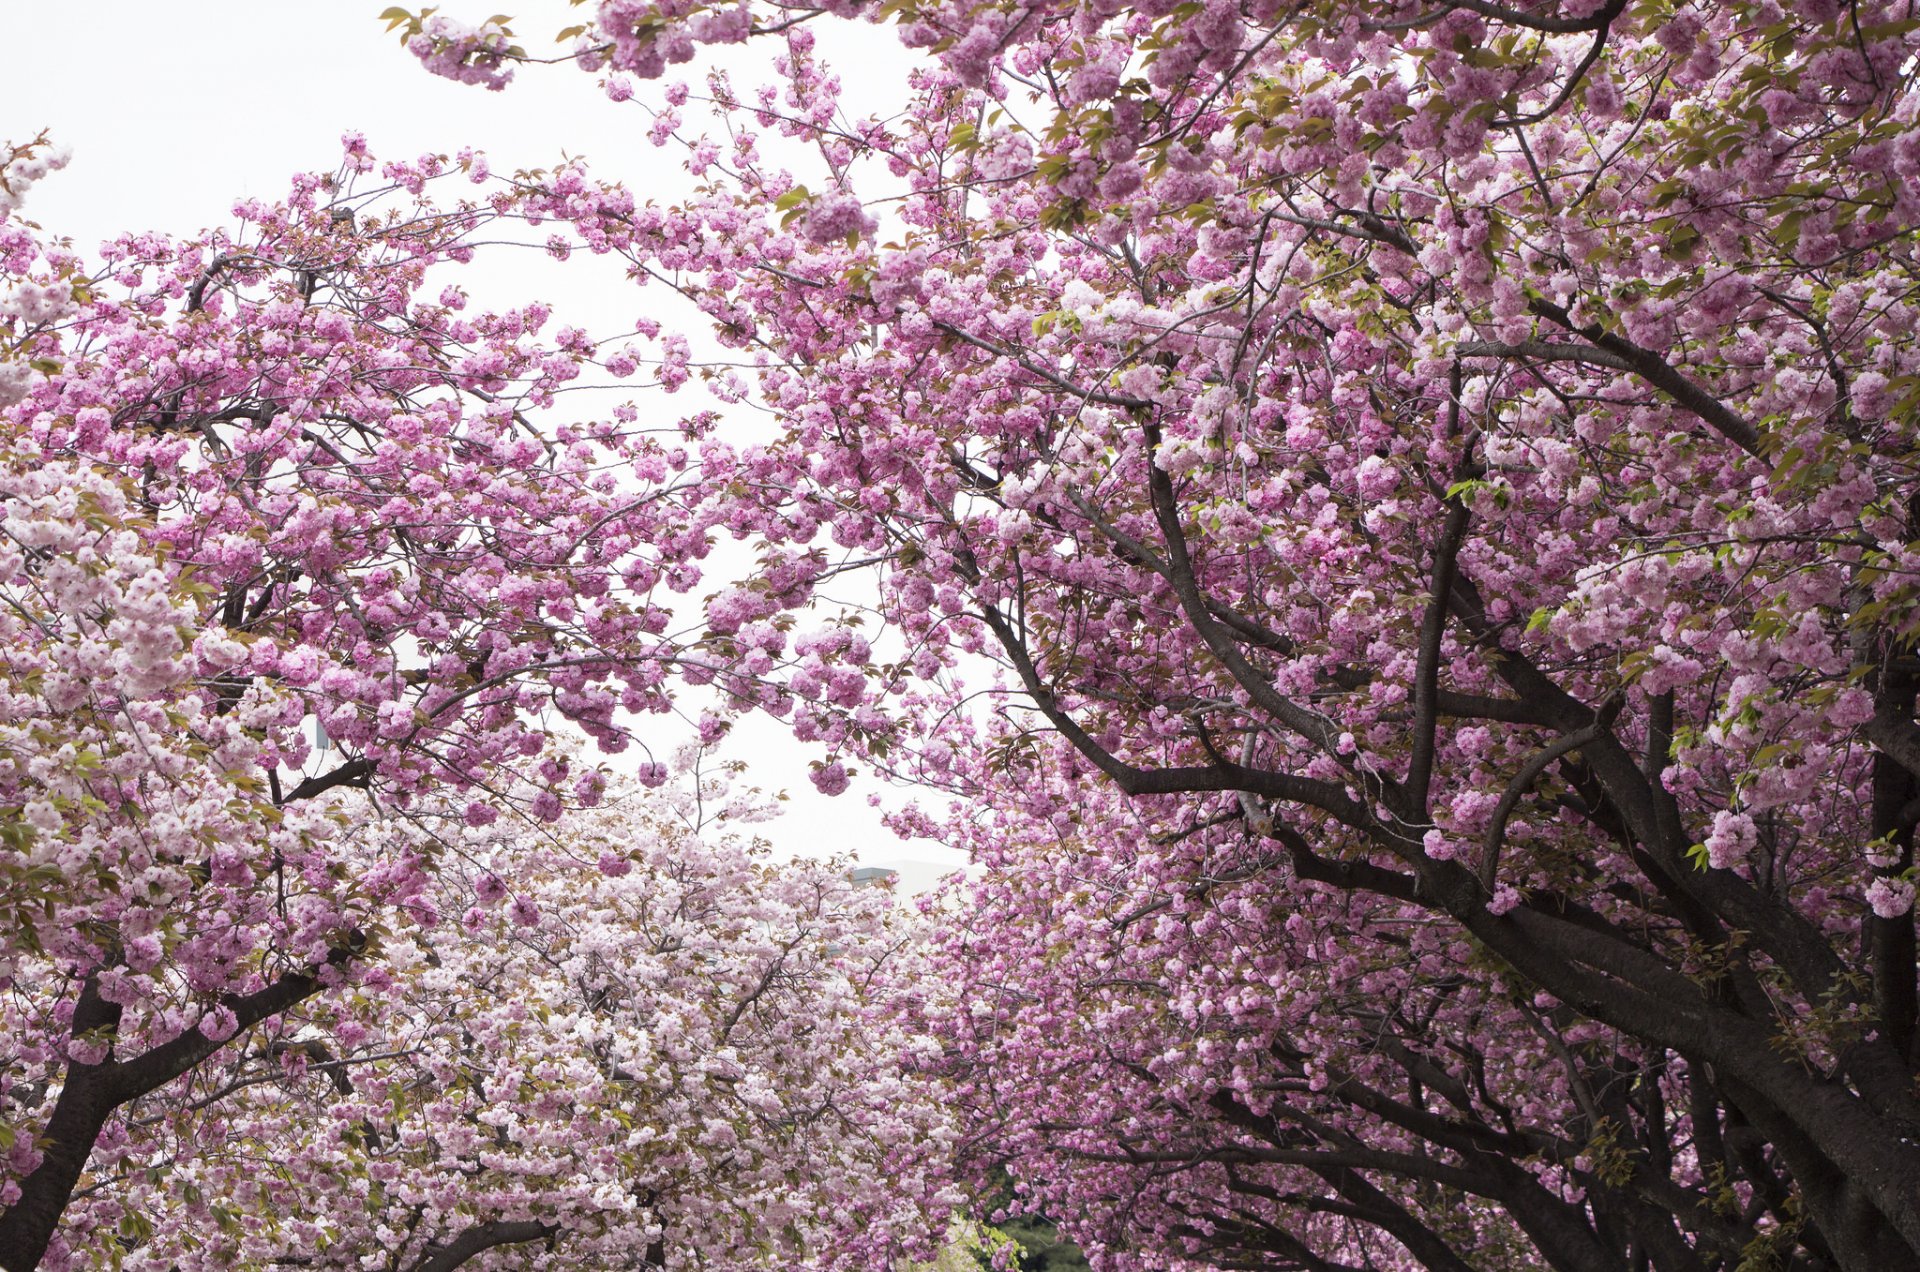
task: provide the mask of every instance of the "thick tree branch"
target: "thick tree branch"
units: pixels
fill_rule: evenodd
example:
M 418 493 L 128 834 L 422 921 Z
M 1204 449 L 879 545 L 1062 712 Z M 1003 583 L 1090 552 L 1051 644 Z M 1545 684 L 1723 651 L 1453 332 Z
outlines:
M 1435 547 L 1429 598 L 1420 629 L 1413 693 L 1413 741 L 1405 788 L 1410 813 L 1423 824 L 1427 819 L 1439 714 L 1437 706 L 1439 665 L 1459 559 L 1472 513 L 1464 497 L 1456 492 L 1447 498 L 1447 516 Z M 1462 370 L 1457 359 L 1449 370 L 1446 436 L 1458 438 L 1461 406 Z M 1471 441 L 1459 475 L 1464 480 L 1478 475 L 1479 469 L 1471 462 Z
M 1255 703 L 1285 727 L 1320 746 L 1328 755 L 1337 755 L 1337 730 L 1328 719 L 1290 700 L 1275 690 L 1271 681 L 1251 663 L 1211 614 L 1199 585 L 1185 530 L 1181 524 L 1171 477 L 1155 462 L 1149 463 L 1148 484 L 1155 517 L 1167 546 L 1168 578 L 1194 631 Z M 1148 420 L 1143 426 L 1150 454 L 1159 447 L 1159 428 Z M 1378 775 L 1378 782 L 1389 785 L 1391 779 Z
M 1467 11 L 1510 25 L 1550 34 L 1573 34 L 1606 29 L 1623 7 L 1617 0 L 1599 11 L 1581 18 L 1549 17 L 1495 3 L 1490 0 L 1441 0 L 1446 9 Z
M 1879 750 L 1896 761 L 1911 774 L 1920 776 L 1920 725 L 1916 725 L 1909 712 L 1903 712 L 1883 702 L 1865 726 L 1866 736 Z
M 1625 10 L 1627 0 L 1610 0 L 1602 10 L 1581 21 L 1596 22 L 1595 38 L 1587 53 L 1568 76 L 1552 101 L 1540 109 L 1523 116 L 1494 120 L 1492 127 L 1506 129 L 1516 129 L 1546 120 L 1563 108 L 1585 79 L 1605 48 L 1613 21 Z
M 233 1013 L 239 1025 L 233 1035 L 216 1041 L 197 1029 L 184 1032 L 172 1040 L 131 1059 L 112 1065 L 110 1089 L 120 1103 L 149 1093 L 179 1077 L 224 1047 L 228 1040 L 277 1015 L 318 992 L 326 985 L 320 967 L 297 973 L 287 973 L 258 990 L 246 995 L 223 995 L 219 1003 Z M 328 967 L 340 968 L 365 948 L 365 938 L 357 934 L 329 955 Z
M 988 605 L 978 612 L 1007 654 L 1030 699 L 1059 733 L 1079 752 L 1129 795 L 1245 791 L 1324 810 L 1351 827 L 1364 828 L 1371 822 L 1364 808 L 1331 783 L 1233 764 L 1144 769 L 1120 759 L 1089 734 L 1059 702 L 1050 686 L 1042 680 L 1016 629 L 996 607 Z
M 431 1247 L 424 1257 L 412 1265 L 410 1272 L 451 1272 L 486 1251 L 507 1245 L 522 1244 L 551 1238 L 560 1231 L 558 1225 L 537 1221 L 492 1221 L 467 1228 L 449 1242 Z
M 1727 407 L 1725 403 L 1675 368 L 1659 355 L 1593 324 L 1576 324 L 1566 309 L 1543 298 L 1535 298 L 1530 303 L 1530 311 L 1586 338 L 1599 352 L 1617 357 L 1625 368 L 1672 397 L 1676 402 L 1750 455 L 1761 456 L 1762 446 L 1759 434 L 1752 424 Z
M 93 1064 L 70 1060 L 64 1084 L 44 1132 L 47 1148 L 40 1166 L 20 1181 L 20 1197 L 0 1217 L 0 1270 L 27 1272 L 43 1257 L 103 1128 L 117 1108 L 174 1080 L 224 1046 L 195 1029 L 124 1062 L 108 1058 Z M 220 1001 L 238 1018 L 236 1036 L 315 993 L 323 986 L 319 967 L 304 973 L 288 973 L 253 994 L 224 996 Z M 91 978 L 84 987 L 73 1018 L 72 1035 L 107 1046 L 120 1022 L 120 1008 L 101 999 Z M 342 965 L 364 949 L 365 939 L 357 933 L 329 956 L 332 965 Z
M 312 798 L 337 787 L 365 788 L 376 770 L 375 760 L 365 757 L 358 757 L 345 762 L 326 773 L 307 778 L 287 793 L 284 802 L 289 804 Z

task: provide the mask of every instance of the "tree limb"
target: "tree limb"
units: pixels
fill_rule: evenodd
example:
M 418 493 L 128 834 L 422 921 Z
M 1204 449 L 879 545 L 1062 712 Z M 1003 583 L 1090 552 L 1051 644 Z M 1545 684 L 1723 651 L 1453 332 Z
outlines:
M 451 1272 L 478 1255 L 503 1245 L 519 1244 L 547 1239 L 560 1232 L 558 1225 L 535 1221 L 492 1221 L 467 1228 L 450 1242 L 432 1246 L 424 1257 L 412 1265 L 410 1272 Z

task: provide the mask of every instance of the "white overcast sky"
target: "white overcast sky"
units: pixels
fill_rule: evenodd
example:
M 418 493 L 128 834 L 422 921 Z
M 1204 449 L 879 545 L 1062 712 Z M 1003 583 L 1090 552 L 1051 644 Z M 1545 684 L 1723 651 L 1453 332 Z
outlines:
M 378 157 L 397 158 L 476 147 L 487 152 L 495 172 L 550 166 L 562 154 L 587 157 L 597 174 L 622 179 L 641 196 L 671 197 L 686 181 L 673 152 L 649 145 L 643 111 L 607 102 L 593 78 L 566 67 L 522 67 L 513 86 L 497 94 L 426 74 L 377 18 L 385 0 L 0 0 L 0 45 L 9 51 L 7 73 L 0 77 L 0 140 L 25 140 L 45 128 L 74 152 L 70 166 L 36 187 L 22 212 L 89 255 L 100 240 L 130 229 L 187 234 L 225 222 L 236 198 L 281 196 L 293 172 L 334 168 L 343 131 L 361 131 Z M 900 867 L 910 888 L 959 863 L 958 855 L 923 843 L 903 844 L 880 826 L 862 784 L 835 800 L 817 796 L 806 779 L 807 752 L 765 721 L 741 728 L 723 754 L 749 760 L 755 784 L 790 792 L 789 813 L 763 830 L 782 851 L 813 855 L 856 851 L 864 862 Z M 501 275 L 502 295 L 470 287 L 482 303 L 543 298 L 555 303 L 557 319 L 600 330 L 624 329 L 664 298 L 615 284 L 607 270 L 568 270 L 531 259 Z M 907 62 L 889 30 L 837 23 L 821 29 L 821 50 L 841 71 L 849 106 L 859 113 L 883 109 Z M 442 11 L 471 21 L 508 11 L 519 42 L 538 55 L 581 12 L 555 0 L 509 5 L 503 0 L 454 1 Z M 659 404 L 671 417 L 699 406 L 682 395 Z M 734 51 L 737 83 L 750 83 L 751 61 Z M 669 69 L 697 86 L 704 62 Z M 882 792 L 890 804 L 909 793 Z

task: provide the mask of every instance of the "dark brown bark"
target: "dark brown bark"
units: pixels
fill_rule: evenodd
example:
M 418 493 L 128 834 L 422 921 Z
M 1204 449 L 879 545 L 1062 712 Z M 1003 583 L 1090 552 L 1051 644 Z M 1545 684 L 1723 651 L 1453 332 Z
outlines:
M 224 1046 L 195 1030 L 124 1061 L 110 1054 L 96 1065 L 70 1061 L 65 1080 L 42 1136 L 47 1143 L 41 1165 L 20 1181 L 21 1197 L 0 1215 L 0 1268 L 8 1272 L 28 1272 L 37 1266 L 51 1242 L 103 1127 L 118 1108 L 175 1080 Z M 224 996 L 221 1001 L 239 1020 L 237 1036 L 318 992 L 323 984 L 318 967 L 284 975 L 252 994 Z M 100 998 L 91 979 L 83 988 L 70 1030 L 76 1039 L 84 1035 L 110 1042 L 120 1020 L 120 1008 Z M 364 939 L 355 934 L 329 960 L 338 967 L 364 949 Z
M 1920 1052 L 1916 1051 L 1916 1022 L 1920 1020 L 1920 988 L 1916 984 L 1915 913 L 1911 911 L 1890 919 L 1875 915 L 1867 919 L 1874 1013 L 1889 1046 L 1911 1066 L 1920 1062 Z M 1891 865 L 1879 868 L 1875 873 L 1888 877 L 1910 869 L 1914 861 L 1914 801 L 1920 794 L 1920 778 L 1904 763 L 1883 749 L 1874 754 L 1872 832 L 1882 851 L 1894 859 Z M 1883 669 L 1877 695 L 1879 716 L 1912 724 L 1916 681 L 1909 672 Z
M 411 1267 L 410 1272 L 452 1272 L 483 1252 L 503 1246 L 546 1240 L 559 1233 L 559 1226 L 537 1221 L 495 1221 L 475 1225 L 464 1230 L 447 1243 L 434 1245 L 425 1256 Z

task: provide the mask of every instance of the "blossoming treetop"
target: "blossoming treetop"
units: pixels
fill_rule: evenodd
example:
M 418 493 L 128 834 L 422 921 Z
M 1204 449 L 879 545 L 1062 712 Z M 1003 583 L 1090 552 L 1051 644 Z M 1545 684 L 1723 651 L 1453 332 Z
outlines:
M 416 853 L 385 860 L 362 841 L 367 828 L 313 801 L 346 787 L 404 807 L 428 795 L 453 800 L 475 827 L 506 815 L 543 821 L 598 798 L 604 774 L 548 746 L 561 719 L 619 751 L 635 714 L 665 710 L 677 649 L 654 591 L 691 586 L 708 543 L 697 520 L 669 512 L 683 456 L 619 408 L 600 423 L 550 428 L 534 422 L 585 357 L 578 330 L 541 342 L 545 306 L 469 315 L 459 286 L 422 293 L 427 269 L 471 260 L 474 236 L 502 216 L 489 202 L 431 203 L 424 187 L 456 169 L 443 159 L 375 167 L 353 138 L 341 172 L 300 178 L 288 202 L 239 205 L 237 229 L 186 242 L 127 234 L 89 263 L 15 214 L 19 196 L 59 160 L 42 142 L 8 150 L 0 203 L 0 472 L 6 755 L 0 767 L 0 805 L 10 810 L 0 866 L 0 964 L 7 1026 L 1 1070 L 0 1265 L 32 1268 L 49 1248 L 73 1255 L 55 1231 L 97 1144 L 128 1153 L 128 1104 L 173 1093 L 232 1041 L 236 1051 L 298 1004 L 359 982 L 394 911 L 430 885 L 433 863 Z M 313 755 L 311 716 L 332 744 Z
M 61 1236 L 78 1253 L 123 1246 L 142 1267 L 363 1267 L 370 1257 L 422 1272 L 468 1266 L 862 1269 L 885 1265 L 941 1234 L 950 1120 L 939 1103 L 910 1086 L 903 1064 L 933 1045 L 887 1005 L 917 959 L 908 926 L 882 890 L 855 887 L 842 861 L 773 864 L 734 828 L 756 810 L 712 777 L 683 779 L 658 794 L 616 784 L 607 804 L 550 830 L 515 819 L 480 828 L 465 825 L 457 804 L 424 805 L 408 817 L 380 816 L 356 794 L 334 797 L 358 816 L 339 856 L 372 873 L 414 863 L 426 880 L 398 912 L 358 990 L 305 1004 L 212 1059 L 185 1088 L 133 1104 L 124 1134 L 95 1154 L 94 1185 L 66 1214 Z
M 526 206 L 700 305 L 721 341 L 752 356 L 783 437 L 704 455 L 714 518 L 794 555 L 857 554 L 872 565 L 901 656 L 864 679 L 824 658 L 793 683 L 800 734 L 952 786 L 1024 826 L 1011 845 L 1149 832 L 1154 943 L 1136 980 L 1178 993 L 1210 961 L 1235 970 L 1236 994 L 1190 1004 L 1230 1041 L 1185 1056 L 1159 1122 L 1111 1091 L 1082 1124 L 1047 1113 L 1041 1085 L 1008 1084 L 1018 1166 L 1065 1214 L 1137 1195 L 1101 1237 L 1144 1258 L 1319 1267 L 1375 1256 L 1422 1266 L 1672 1267 L 1722 1266 L 1758 1242 L 1786 1263 L 1868 1269 L 1920 1261 L 1913 829 L 1920 810 L 1913 447 L 1920 378 L 1913 302 L 1920 24 L 1903 4 L 1448 0 L 706 6 L 610 0 L 589 6 L 571 56 L 686 142 L 702 192 L 678 206 L 641 205 L 584 178 L 530 190 Z M 1064 1005 L 1146 943 L 1146 919 L 1083 896 L 1070 860 L 1007 858 L 1052 871 L 1053 889 L 1014 890 L 1073 951 L 1020 969 L 1037 1001 Z M 884 18 L 926 56 L 893 120 L 844 118 L 805 21 Z M 778 91 L 706 82 L 725 133 L 702 136 L 683 85 L 652 99 L 634 87 L 715 41 L 784 40 Z M 1072 1062 L 1157 1089 L 1157 1009 L 1107 1015 Z M 508 69 L 510 34 L 417 24 L 410 46 L 433 66 Z M 1010 690 L 997 722 L 951 713 L 938 682 L 964 653 L 997 658 Z M 773 579 L 731 594 L 710 639 L 739 651 L 788 603 Z M 1367 1028 L 1328 979 L 1359 975 L 1384 1016 Z M 812 144 L 815 171 L 790 173 L 770 157 L 772 134 Z M 1087 807 L 1089 780 L 1131 796 L 1126 817 Z M 1452 1196 L 1477 1197 L 1494 1226 L 1449 1223 Z M 1311 1010 L 1293 1008 L 1274 976 L 1314 978 Z M 984 1064 L 1037 1064 L 994 1043 Z M 994 942 L 956 947 L 1002 967 Z M 1091 859 L 1136 858 L 1104 838 Z M 1519 1090 L 1556 1089 L 1521 1115 Z

